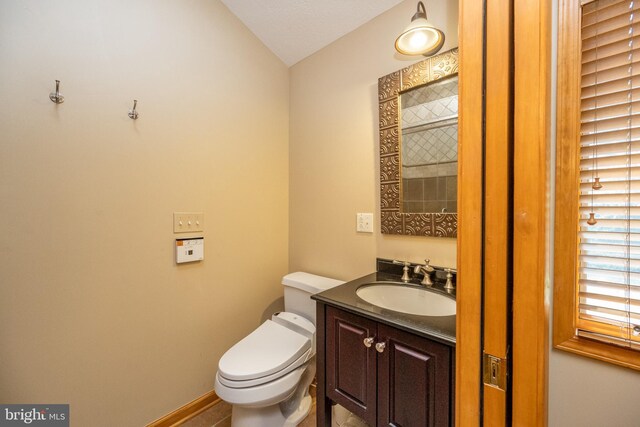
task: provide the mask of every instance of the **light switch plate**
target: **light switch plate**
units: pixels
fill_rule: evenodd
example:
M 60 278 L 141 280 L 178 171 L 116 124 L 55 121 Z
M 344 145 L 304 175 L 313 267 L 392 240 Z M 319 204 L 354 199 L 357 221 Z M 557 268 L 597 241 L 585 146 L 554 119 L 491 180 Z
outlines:
M 173 216 L 174 220 L 174 233 L 199 232 L 203 231 L 204 227 L 204 214 L 201 212 L 174 212 Z
M 361 232 L 372 233 L 373 231 L 373 213 L 357 213 L 357 226 L 356 228 L 357 232 Z

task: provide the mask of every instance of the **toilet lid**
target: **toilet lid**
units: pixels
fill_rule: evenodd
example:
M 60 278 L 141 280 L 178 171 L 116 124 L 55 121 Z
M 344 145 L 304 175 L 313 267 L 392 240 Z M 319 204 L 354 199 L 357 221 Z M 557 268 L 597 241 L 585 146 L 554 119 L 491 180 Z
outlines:
M 262 377 L 282 370 L 301 357 L 305 352 L 311 348 L 312 343 L 309 337 L 305 336 L 271 320 L 267 320 L 249 335 L 236 344 L 223 355 L 219 363 L 219 373 L 224 377 L 231 380 L 247 380 Z

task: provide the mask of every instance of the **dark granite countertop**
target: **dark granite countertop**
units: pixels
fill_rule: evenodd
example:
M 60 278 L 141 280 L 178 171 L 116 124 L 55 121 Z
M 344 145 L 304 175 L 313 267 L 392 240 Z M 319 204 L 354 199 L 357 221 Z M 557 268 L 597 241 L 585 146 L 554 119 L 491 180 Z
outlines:
M 369 303 L 357 296 L 356 291 L 360 286 L 374 282 L 391 282 L 401 286 L 410 286 L 421 287 L 417 281 L 412 281 L 407 284 L 402 283 L 397 275 L 379 271 L 348 282 L 344 284 L 312 296 L 314 300 L 333 306 L 373 319 L 377 321 L 451 346 L 455 346 L 456 340 L 456 316 L 424 316 L 408 314 L 382 308 Z M 455 295 L 448 294 L 443 288 L 443 283 L 437 282 L 426 291 L 439 293 L 455 300 Z

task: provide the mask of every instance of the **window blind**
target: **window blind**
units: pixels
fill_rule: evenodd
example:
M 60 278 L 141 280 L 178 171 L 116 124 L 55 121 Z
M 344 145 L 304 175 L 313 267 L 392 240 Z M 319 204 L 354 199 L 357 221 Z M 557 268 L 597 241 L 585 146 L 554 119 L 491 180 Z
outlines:
M 596 0 L 583 5 L 581 27 L 581 117 L 578 251 L 579 255 L 576 321 L 578 335 L 629 347 L 640 349 L 640 0 Z M 602 187 L 593 186 L 599 181 Z

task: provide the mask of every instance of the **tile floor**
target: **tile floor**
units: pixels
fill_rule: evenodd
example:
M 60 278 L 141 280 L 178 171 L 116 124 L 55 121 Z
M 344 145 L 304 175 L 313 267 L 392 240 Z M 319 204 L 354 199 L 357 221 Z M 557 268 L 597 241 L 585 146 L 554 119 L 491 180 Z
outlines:
M 181 427 L 231 427 L 231 405 L 225 402 L 221 401 L 206 411 L 191 419 L 182 424 Z M 313 385 L 309 390 L 313 400 L 311 411 L 307 417 L 298 427 L 316 427 L 316 407 L 315 388 Z

